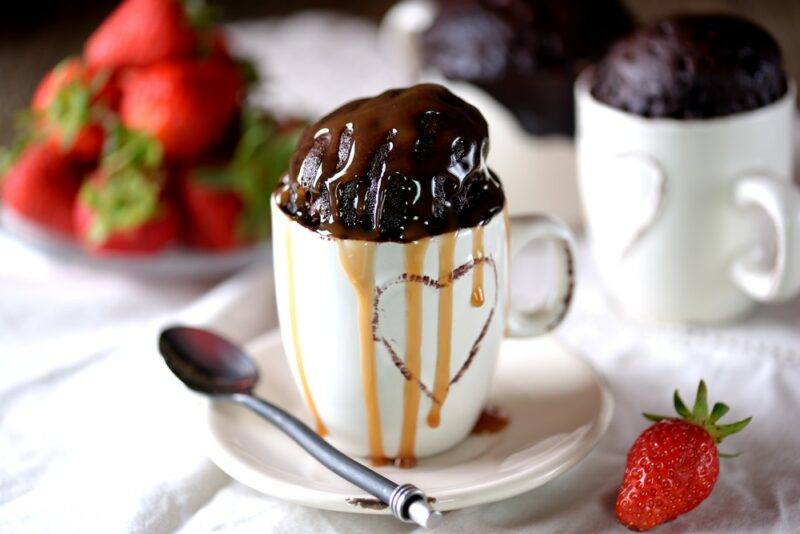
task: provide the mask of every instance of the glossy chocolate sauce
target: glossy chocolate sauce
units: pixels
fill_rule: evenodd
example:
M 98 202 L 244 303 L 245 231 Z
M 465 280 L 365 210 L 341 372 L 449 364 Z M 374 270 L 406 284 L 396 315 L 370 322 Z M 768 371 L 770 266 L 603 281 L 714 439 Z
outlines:
M 407 242 L 484 224 L 502 210 L 505 200 L 501 184 L 485 164 L 488 147 L 488 126 L 478 110 L 439 85 L 421 84 L 410 88 L 389 90 L 375 97 L 358 100 L 346 104 L 307 128 L 292 159 L 289 173 L 275 191 L 277 203 L 285 213 L 304 226 L 324 235 L 347 239 Z

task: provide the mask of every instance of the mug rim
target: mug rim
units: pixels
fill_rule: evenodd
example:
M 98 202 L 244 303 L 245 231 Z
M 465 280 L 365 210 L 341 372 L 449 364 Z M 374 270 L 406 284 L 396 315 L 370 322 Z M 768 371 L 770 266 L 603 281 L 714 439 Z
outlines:
M 787 76 L 787 90 L 780 98 L 766 105 L 753 109 L 715 117 L 703 118 L 680 119 L 669 117 L 648 117 L 632 112 L 619 109 L 596 98 L 590 90 L 590 78 L 594 70 L 595 65 L 590 65 L 580 72 L 574 84 L 575 107 L 577 112 L 581 101 L 588 101 L 594 106 L 606 112 L 642 125 L 667 129 L 690 128 L 703 128 L 729 125 L 734 122 L 759 119 L 790 103 L 794 104 L 797 94 L 797 85 L 794 79 Z
M 278 212 L 287 222 L 292 223 L 322 239 L 332 241 L 336 240 L 343 241 L 351 241 L 367 243 L 376 243 L 376 245 L 391 244 L 403 246 L 420 241 L 422 239 L 432 239 L 440 237 L 448 233 L 446 232 L 425 237 L 418 240 L 410 241 L 379 241 L 335 236 L 322 234 L 299 223 L 281 209 L 277 202 L 273 190 L 270 194 L 271 209 L 272 213 Z M 508 199 L 504 198 L 503 210 L 502 210 L 483 223 L 473 226 L 462 228 L 458 228 L 454 231 L 457 233 L 463 230 L 473 231 L 477 228 L 487 226 L 495 220 L 498 216 L 502 216 L 503 212 L 508 209 Z M 270 239 L 275 228 L 270 228 Z

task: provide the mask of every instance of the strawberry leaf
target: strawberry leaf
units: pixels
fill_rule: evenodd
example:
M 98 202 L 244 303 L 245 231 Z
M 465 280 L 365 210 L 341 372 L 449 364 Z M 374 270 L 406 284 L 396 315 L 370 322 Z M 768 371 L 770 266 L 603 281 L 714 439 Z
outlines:
M 695 402 L 693 409 L 692 414 L 696 421 L 701 422 L 699 421 L 705 422 L 708 418 L 707 388 L 705 383 L 702 379 L 698 386 Z
M 245 84 L 248 87 L 256 85 L 260 82 L 260 75 L 258 70 L 254 63 L 248 59 L 237 58 L 235 61 L 236 65 Z
M 14 124 L 15 136 L 13 141 L 9 147 L 0 147 L 0 183 L 6 173 L 17 160 L 25 149 L 32 143 L 41 140 L 42 135 L 34 126 L 34 114 L 29 108 L 16 113 Z
M 715 427 L 715 436 L 717 442 L 721 442 L 725 438 L 744 429 L 751 421 L 752 417 L 745 418 L 746 419 L 729 424 L 725 425 L 720 425 Z
M 669 416 L 660 415 L 644 412 L 642 415 L 647 419 L 654 422 L 659 422 L 663 420 L 673 419 L 673 417 Z
M 113 174 L 119 170 L 131 166 L 143 169 L 155 169 L 161 166 L 163 159 L 163 148 L 160 142 L 143 132 L 126 128 L 118 124 L 111 132 L 106 141 L 101 165 L 108 174 Z
M 679 391 L 676 389 L 674 392 L 673 398 L 674 406 L 676 411 L 681 417 L 686 419 L 691 417 L 691 413 L 680 396 Z
M 719 402 L 715 403 L 710 415 L 708 409 L 708 394 L 705 382 L 701 380 L 699 384 L 693 410 L 690 412 L 681 398 L 679 392 L 675 390 L 673 398 L 676 411 L 682 419 L 690 423 L 704 428 L 717 444 L 727 437 L 744 429 L 751 421 L 752 417 L 726 425 L 716 425 L 717 421 L 729 412 L 730 408 L 726 404 Z M 657 421 L 671 418 L 669 417 L 645 413 L 644 416 L 650 420 Z
M 89 123 L 92 94 L 90 88 L 76 81 L 69 84 L 59 90 L 45 112 L 48 121 L 58 127 L 61 141 L 63 148 L 70 148 L 81 128 Z
M 725 404 L 719 402 L 714 404 L 711 414 L 708 420 L 709 423 L 715 423 L 729 411 L 729 407 Z
M 183 0 L 183 6 L 186 17 L 191 27 L 198 30 L 211 30 L 215 27 L 218 16 L 218 7 L 209 5 L 205 0 Z
M 132 168 L 118 172 L 99 183 L 91 181 L 85 183 L 79 194 L 79 200 L 91 208 L 94 218 L 87 238 L 94 244 L 101 244 L 116 232 L 132 230 L 152 219 L 157 215 L 160 209 L 159 197 L 161 188 L 159 180 L 138 169 Z

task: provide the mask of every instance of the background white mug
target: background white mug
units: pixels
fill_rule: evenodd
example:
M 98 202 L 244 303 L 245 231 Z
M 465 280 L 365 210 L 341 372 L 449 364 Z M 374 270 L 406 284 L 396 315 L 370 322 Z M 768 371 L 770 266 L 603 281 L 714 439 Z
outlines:
M 511 227 L 513 251 L 536 239 L 549 242 L 560 269 L 549 299 L 536 312 L 507 311 L 508 230 L 505 216 L 497 215 L 483 226 L 428 238 L 414 243 L 373 242 L 325 237 L 290 219 L 272 202 L 274 264 L 279 317 L 284 346 L 295 380 L 320 431 L 346 452 L 377 461 L 399 458 L 404 463 L 449 449 L 467 436 L 481 413 L 490 389 L 507 312 L 509 335 L 532 336 L 547 332 L 561 321 L 568 308 L 573 286 L 571 235 L 564 225 L 544 216 L 529 215 L 514 220 Z M 445 399 L 439 404 L 438 427 L 429 424 L 437 418 L 432 398 Z
M 712 322 L 736 318 L 747 313 L 759 302 L 781 301 L 795 296 L 800 289 L 800 193 L 792 183 L 794 102 L 796 93 L 794 83 L 780 100 L 758 109 L 718 118 L 695 120 L 647 118 L 610 107 L 590 95 L 591 68 L 580 76 L 575 87 L 579 185 L 594 256 L 609 295 L 628 312 L 648 318 L 671 321 Z

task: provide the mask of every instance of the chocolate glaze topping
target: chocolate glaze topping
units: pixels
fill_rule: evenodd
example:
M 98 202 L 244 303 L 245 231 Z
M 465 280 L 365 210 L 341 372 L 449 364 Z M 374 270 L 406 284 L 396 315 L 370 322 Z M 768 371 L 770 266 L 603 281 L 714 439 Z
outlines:
M 780 49 L 769 33 L 748 20 L 728 15 L 680 15 L 664 19 L 638 31 L 613 46 L 607 55 L 596 67 L 591 93 L 598 99 L 614 107 L 647 117 L 667 117 L 679 119 L 709 118 L 755 109 L 777 100 L 787 92 L 787 78 L 783 68 Z
M 484 89 L 509 109 L 526 130 L 534 134 L 562 133 L 571 134 L 574 126 L 572 85 L 579 71 L 599 58 L 616 39 L 633 29 L 633 19 L 618 0 L 439 0 L 439 11 L 434 21 L 422 38 L 424 61 L 451 79 L 468 81 Z
M 488 148 L 488 130 L 486 122 L 478 110 L 439 85 L 423 84 L 408 88 L 389 90 L 375 97 L 357 100 L 344 105 L 307 128 L 291 161 L 289 173 L 275 191 L 277 203 L 285 213 L 304 226 L 325 235 L 348 239 L 407 242 L 485 223 L 502 210 L 505 201 L 501 183 L 485 165 Z

